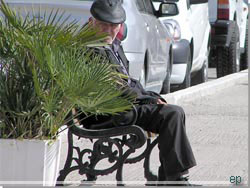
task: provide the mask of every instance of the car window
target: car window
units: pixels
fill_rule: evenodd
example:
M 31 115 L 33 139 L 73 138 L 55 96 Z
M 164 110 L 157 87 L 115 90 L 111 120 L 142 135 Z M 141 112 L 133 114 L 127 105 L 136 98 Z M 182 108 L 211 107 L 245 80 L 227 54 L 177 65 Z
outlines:
M 146 11 L 149 15 L 150 14 L 154 15 L 154 8 L 152 4 L 151 0 L 143 0 L 146 8 Z
M 139 11 L 142 12 L 146 12 L 146 10 L 143 0 L 136 0 L 136 4 Z

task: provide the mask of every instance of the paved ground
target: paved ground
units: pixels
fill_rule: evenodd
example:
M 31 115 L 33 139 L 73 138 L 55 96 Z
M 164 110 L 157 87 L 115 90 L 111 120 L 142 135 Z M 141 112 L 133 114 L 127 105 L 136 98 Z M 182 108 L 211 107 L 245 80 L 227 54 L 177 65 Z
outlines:
M 218 91 L 214 94 L 209 96 L 197 97 L 193 100 L 186 99 L 178 103 L 186 110 L 187 120 L 186 124 L 187 128 L 187 131 L 198 165 L 190 170 L 190 178 L 191 182 L 198 183 L 205 185 L 221 185 L 230 184 L 230 179 L 231 176 L 240 177 L 242 182 L 246 183 L 248 180 L 248 127 L 248 72 L 237 74 L 245 74 L 243 78 L 240 79 L 231 86 Z M 143 170 L 142 163 L 138 163 L 133 165 L 125 165 L 124 170 L 124 180 L 134 184 L 142 185 L 146 182 L 143 177 Z M 158 148 L 156 147 L 153 152 L 151 159 L 151 165 L 152 171 L 156 174 L 159 163 L 158 156 Z M 110 174 L 110 175 L 98 178 L 98 182 L 101 183 L 105 182 L 108 184 L 115 179 L 115 174 Z M 73 172 L 67 180 L 74 181 L 80 180 L 83 178 Z M 63 156 L 61 160 L 60 169 L 65 162 L 66 149 L 64 145 Z M 78 145 L 88 145 L 91 143 L 84 141 L 79 141 Z M 109 164 L 105 162 L 99 166 L 101 168 Z
M 245 78 L 239 81 L 236 85 L 226 89 L 211 96 L 205 97 L 189 102 L 184 102 L 182 105 L 187 113 L 187 131 L 197 160 L 198 166 L 190 170 L 191 180 L 198 181 L 210 181 L 211 184 L 218 183 L 214 181 L 223 181 L 219 183 L 229 182 L 231 176 L 241 176 L 242 180 L 248 181 L 248 100 L 248 79 L 247 76 Z

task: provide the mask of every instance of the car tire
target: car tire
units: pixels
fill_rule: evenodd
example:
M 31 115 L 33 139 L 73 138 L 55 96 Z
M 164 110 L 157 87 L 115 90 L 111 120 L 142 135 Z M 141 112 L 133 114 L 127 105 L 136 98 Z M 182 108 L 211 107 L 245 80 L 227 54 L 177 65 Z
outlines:
M 243 54 L 241 55 L 240 70 L 244 70 L 248 68 L 248 23 L 246 28 L 245 43 L 245 50 Z
M 217 59 L 216 52 L 215 50 L 211 50 L 209 56 L 209 62 L 208 67 L 211 68 L 216 68 Z
M 185 63 L 187 64 L 185 78 L 183 82 L 179 87 L 179 89 L 183 89 L 187 88 L 191 86 L 191 62 L 192 64 L 191 60 L 192 61 L 190 49 L 189 49 L 187 62 Z
M 233 32 L 231 41 L 229 45 L 229 47 L 222 47 L 218 48 L 217 55 L 217 78 L 219 78 L 223 76 L 225 76 L 232 73 L 238 72 L 240 68 L 239 63 L 240 62 L 239 39 L 238 29 L 237 26 L 234 32 Z
M 170 52 L 169 57 L 167 64 L 167 73 L 164 81 L 163 82 L 162 89 L 160 93 L 163 94 L 171 93 L 170 92 L 170 81 L 171 75 L 172 69 L 171 71 L 172 67 L 173 60 L 172 56 L 172 52 L 171 54 Z

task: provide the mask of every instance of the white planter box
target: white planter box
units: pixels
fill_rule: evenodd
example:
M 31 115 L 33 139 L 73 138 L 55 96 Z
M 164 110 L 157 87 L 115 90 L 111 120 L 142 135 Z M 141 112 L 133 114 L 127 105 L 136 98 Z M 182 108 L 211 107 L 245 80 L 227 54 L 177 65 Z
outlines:
M 55 185 L 58 174 L 60 158 L 60 153 L 61 141 L 59 137 L 56 141 L 42 140 L 27 140 L 5 139 L 0 139 L 0 184 L 37 184 L 45 186 L 51 186 Z

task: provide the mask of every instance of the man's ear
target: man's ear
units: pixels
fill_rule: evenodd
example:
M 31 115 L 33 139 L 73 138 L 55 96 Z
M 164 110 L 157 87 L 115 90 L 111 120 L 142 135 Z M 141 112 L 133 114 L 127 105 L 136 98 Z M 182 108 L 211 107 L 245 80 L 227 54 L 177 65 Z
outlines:
M 122 23 L 120 27 L 120 29 L 116 37 L 118 39 L 121 41 L 125 40 L 125 39 L 127 36 L 127 25 L 124 23 Z

